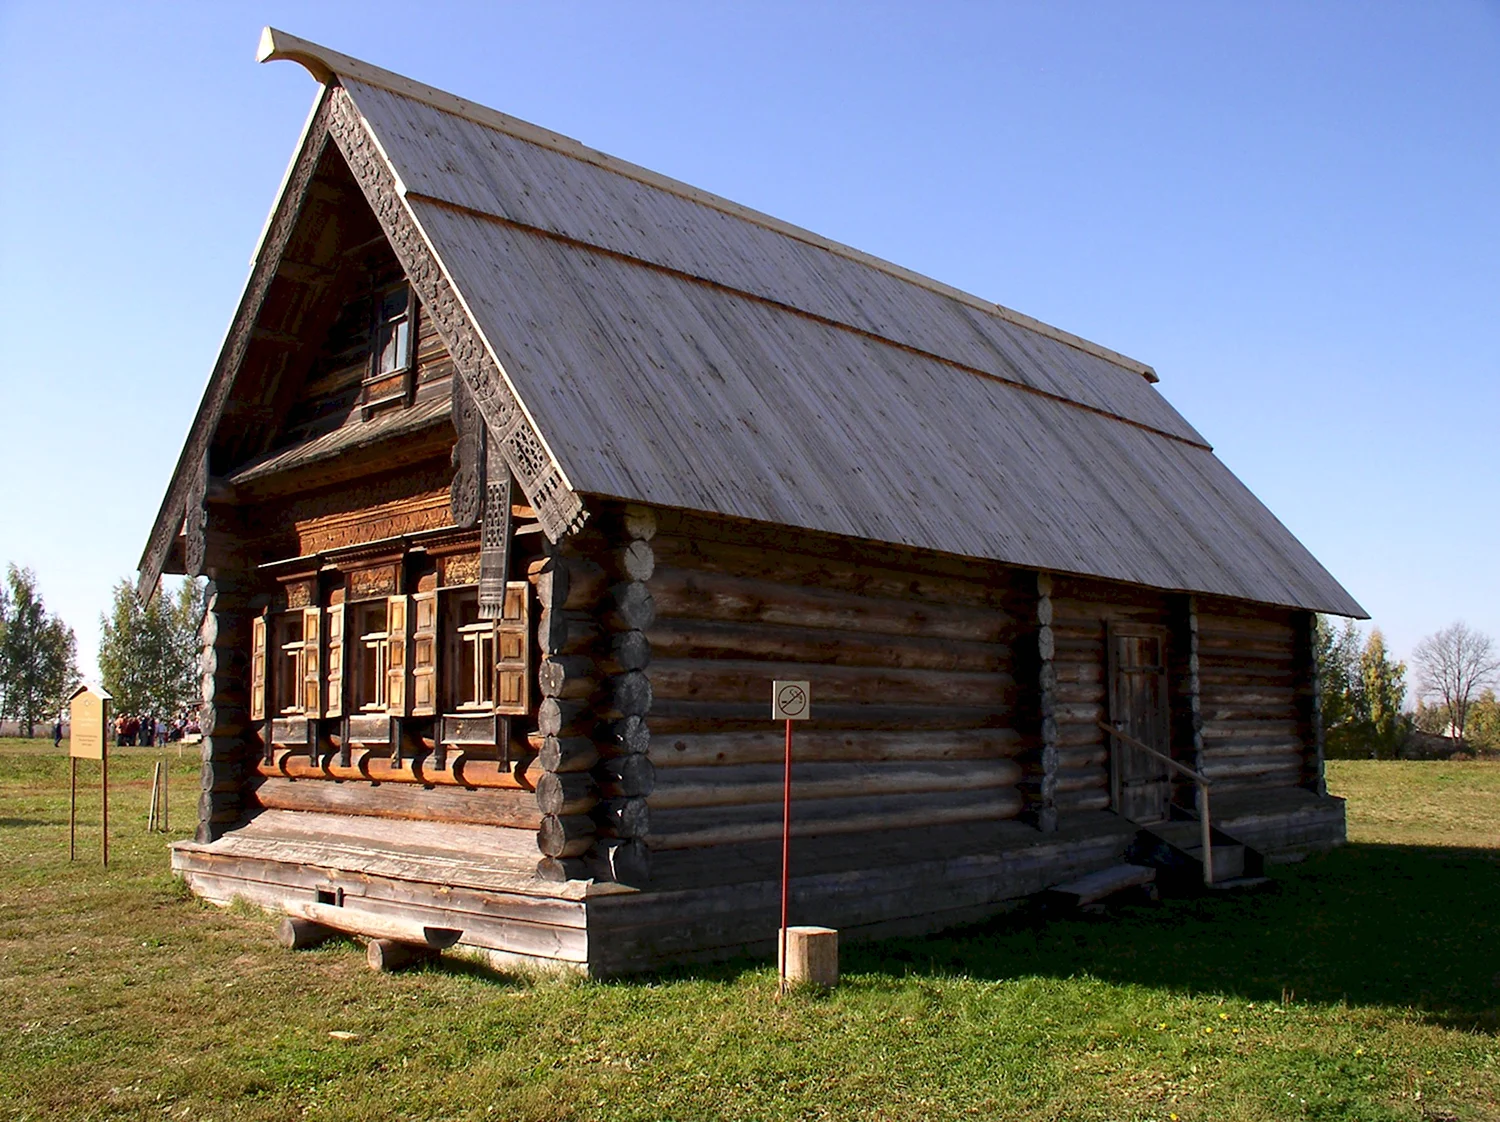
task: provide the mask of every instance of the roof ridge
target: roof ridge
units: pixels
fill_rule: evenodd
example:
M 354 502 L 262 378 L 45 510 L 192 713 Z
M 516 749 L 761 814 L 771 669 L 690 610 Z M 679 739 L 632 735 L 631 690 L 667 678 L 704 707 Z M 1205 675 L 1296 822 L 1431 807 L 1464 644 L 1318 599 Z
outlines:
M 917 272 L 725 198 L 587 146 L 577 140 L 268 26 L 263 29 L 257 52 L 257 61 L 291 60 L 302 65 L 327 86 L 343 76 L 428 105 L 476 123 L 676 195 L 886 273 L 1127 369 L 1155 384 L 1159 379 L 1151 366 L 1005 306 L 981 298 Z

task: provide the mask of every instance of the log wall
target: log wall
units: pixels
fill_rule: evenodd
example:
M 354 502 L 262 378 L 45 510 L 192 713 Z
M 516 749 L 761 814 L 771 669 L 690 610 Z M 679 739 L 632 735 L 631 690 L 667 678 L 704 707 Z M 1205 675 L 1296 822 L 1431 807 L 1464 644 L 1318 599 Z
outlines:
M 781 823 L 783 728 L 770 719 L 770 684 L 775 678 L 811 681 L 814 717 L 795 730 L 793 834 L 801 838 L 889 839 L 903 831 L 1013 819 L 1022 811 L 1023 756 L 1036 750 L 1036 738 L 1017 717 L 1029 686 L 1016 680 L 1015 646 L 1031 641 L 1034 577 L 1001 568 L 866 546 L 856 548 L 793 531 L 767 531 L 685 514 L 659 511 L 645 586 L 652 606 L 643 634 L 649 645 L 649 757 L 654 773 L 646 837 L 657 877 L 671 880 L 677 867 L 719 865 L 717 880 L 752 880 L 775 874 Z
M 1108 720 L 1107 637 L 1110 623 L 1130 623 L 1169 627 L 1172 621 L 1172 604 L 1167 594 L 1139 587 L 1057 575 L 1051 581 L 1053 705 L 1056 753 L 1052 800 L 1061 823 L 1076 815 L 1108 809 L 1111 802 L 1108 744 L 1096 722 Z
M 1199 679 L 1203 745 L 1199 765 L 1213 783 L 1213 793 L 1305 786 L 1316 787 L 1319 770 L 1311 707 L 1307 702 L 1311 669 L 1310 651 L 1300 633 L 1308 614 L 1202 596 L 1198 598 Z

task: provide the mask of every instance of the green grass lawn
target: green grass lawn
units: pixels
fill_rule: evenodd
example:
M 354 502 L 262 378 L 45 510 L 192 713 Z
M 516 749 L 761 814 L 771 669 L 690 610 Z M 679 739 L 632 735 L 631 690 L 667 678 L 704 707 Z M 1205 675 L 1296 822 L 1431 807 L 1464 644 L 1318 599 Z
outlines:
M 1349 797 L 1350 847 L 1276 872 L 1275 893 L 1127 909 L 1111 917 L 1035 922 L 1023 914 L 940 937 L 845 948 L 845 984 L 830 995 L 775 1000 L 775 971 L 756 961 L 614 983 L 499 976 L 460 961 L 393 977 L 370 974 L 353 942 L 293 954 L 275 946 L 268 917 L 248 909 L 217 910 L 191 899 L 167 872 L 166 838 L 145 833 L 145 792 L 155 751 L 125 750 L 113 759 L 111 868 L 98 867 L 96 764 L 82 763 L 80 861 L 66 862 L 67 762 L 45 742 L 0 741 L 0 1042 L 0 1117 L 178 1119 L 1159 1119 L 1500 1119 L 1500 764 L 1335 762 L 1329 768 L 1333 790 Z M 194 818 L 197 764 L 171 750 L 174 836 L 186 836 Z

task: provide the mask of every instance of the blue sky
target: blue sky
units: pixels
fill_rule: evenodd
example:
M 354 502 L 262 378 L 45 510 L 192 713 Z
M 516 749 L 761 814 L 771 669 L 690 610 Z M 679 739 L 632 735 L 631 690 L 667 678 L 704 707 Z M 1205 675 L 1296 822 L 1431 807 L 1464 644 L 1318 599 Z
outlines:
M 506 111 L 1018 309 L 1156 366 L 1164 394 L 1210 439 L 1223 459 L 1363 603 L 1401 657 L 1424 635 L 1460 617 L 1500 639 L 1500 388 L 1500 3 L 1477 0 L 1425 3 L 533 4 L 363 3 L 102 4 L 0 1 L 0 407 L 0 559 L 34 566 L 49 604 L 75 627 L 89 669 L 112 583 L 131 574 L 246 274 L 248 260 L 316 88 L 300 66 L 252 62 L 264 22 Z

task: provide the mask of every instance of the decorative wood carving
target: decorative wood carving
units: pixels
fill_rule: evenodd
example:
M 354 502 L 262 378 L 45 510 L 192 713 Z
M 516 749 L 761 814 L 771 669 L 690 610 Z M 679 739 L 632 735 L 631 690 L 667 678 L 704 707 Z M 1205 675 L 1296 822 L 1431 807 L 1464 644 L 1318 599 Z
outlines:
M 457 437 L 452 453 L 453 477 L 450 489 L 450 505 L 454 524 L 467 530 L 477 526 L 481 517 L 485 484 L 485 427 L 476 403 L 463 378 L 452 378 L 452 421 Z
M 510 544 L 512 524 L 511 515 L 512 477 L 505 464 L 493 462 L 500 458 L 491 450 L 492 462 L 487 466 L 484 509 L 482 519 L 479 567 L 478 612 L 480 619 L 505 619 Z
M 449 587 L 478 584 L 481 559 L 477 553 L 447 555 L 439 559 L 440 583 L 443 587 Z
M 170 483 L 143 555 L 137 588 L 138 596 L 145 600 L 154 593 L 173 542 L 189 508 L 196 465 L 206 464 L 208 449 L 252 337 L 252 333 L 276 273 L 277 266 L 286 249 L 328 139 L 332 100 L 325 90 L 267 231 L 259 254 Z
M 487 438 L 498 448 L 537 513 L 545 534 L 554 541 L 581 528 L 587 516 L 580 498 L 564 485 L 560 471 L 547 454 L 446 277 L 442 273 L 416 223 L 405 206 L 391 174 L 346 91 L 332 87 L 327 96 L 329 130 L 371 206 L 410 281 L 433 320 L 487 428 Z
M 314 602 L 314 581 L 298 581 L 285 584 L 285 609 L 301 609 L 311 606 Z
M 397 570 L 395 565 L 385 565 L 354 570 L 349 573 L 349 597 L 350 601 L 394 596 L 399 592 Z

